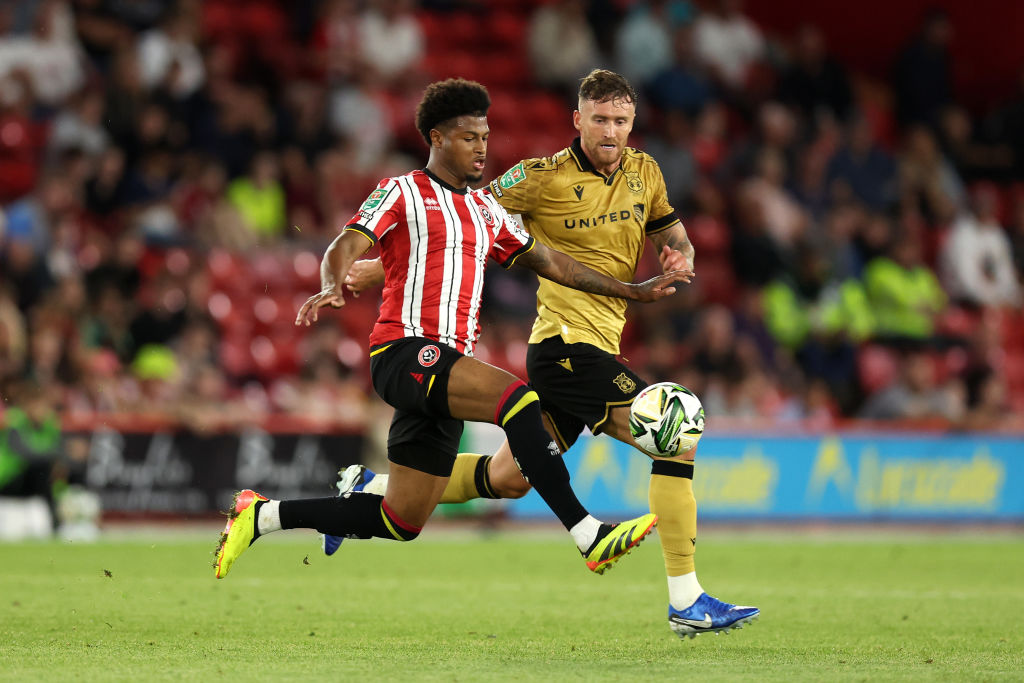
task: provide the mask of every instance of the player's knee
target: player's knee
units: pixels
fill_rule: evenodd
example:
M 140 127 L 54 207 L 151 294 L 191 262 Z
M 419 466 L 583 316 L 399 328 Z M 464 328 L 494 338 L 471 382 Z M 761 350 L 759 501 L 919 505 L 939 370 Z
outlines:
M 500 498 L 511 499 L 516 499 L 524 497 L 532 488 L 528 482 L 519 474 L 514 478 L 509 478 L 504 481 L 496 482 L 491 482 L 493 488 Z
M 539 396 L 525 382 L 518 380 L 508 386 L 499 401 L 495 411 L 495 424 L 508 431 L 511 422 L 516 422 L 515 418 L 531 413 L 536 413 L 539 418 L 540 412 Z
M 411 541 L 418 537 L 423 527 L 418 527 L 408 523 L 401 519 L 388 505 L 386 501 L 382 501 L 380 510 L 382 519 L 386 532 L 383 537 L 403 542 Z

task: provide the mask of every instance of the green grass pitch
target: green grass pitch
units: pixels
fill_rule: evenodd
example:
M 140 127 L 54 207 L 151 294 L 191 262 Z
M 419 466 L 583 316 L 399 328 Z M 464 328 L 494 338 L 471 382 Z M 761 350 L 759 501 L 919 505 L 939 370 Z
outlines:
M 260 541 L 239 560 L 226 580 L 216 581 L 210 563 L 217 529 L 202 537 L 160 535 L 104 540 L 95 544 L 0 544 L 0 680 L 395 680 L 477 681 L 482 680 L 759 680 L 1023 680 L 1024 664 L 1024 536 L 1004 534 L 926 535 L 846 532 L 833 536 L 766 532 L 739 534 L 706 530 L 696 559 L 705 588 L 722 599 L 760 606 L 762 618 L 740 632 L 681 641 L 668 630 L 662 561 L 657 539 L 648 540 L 604 577 L 589 573 L 567 538 L 553 533 L 480 536 L 430 530 L 414 544 L 348 541 L 333 559 L 322 557 L 313 534 L 290 532 Z

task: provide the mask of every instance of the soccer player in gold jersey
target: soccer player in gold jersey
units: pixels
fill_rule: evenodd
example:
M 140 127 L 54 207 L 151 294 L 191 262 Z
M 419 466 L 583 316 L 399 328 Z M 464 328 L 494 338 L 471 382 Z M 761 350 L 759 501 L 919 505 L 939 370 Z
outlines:
M 664 179 L 654 158 L 626 144 L 635 119 L 637 95 L 626 79 L 608 70 L 594 70 L 582 80 L 573 122 L 580 136 L 568 147 L 549 157 L 523 160 L 489 184 L 490 191 L 510 214 L 520 214 L 525 227 L 539 242 L 566 253 L 599 272 L 624 281 L 632 281 L 647 239 L 653 243 L 664 271 L 693 268 L 694 252 L 684 227 L 667 199 Z M 530 383 L 540 397 L 545 424 L 563 451 L 572 446 L 585 426 L 637 448 L 628 427 L 629 405 L 647 383 L 617 359 L 627 304 L 622 300 L 576 291 L 543 279 L 538 288 L 538 314 L 529 341 L 527 367 Z M 668 579 L 670 628 L 682 637 L 740 627 L 759 615 L 757 608 L 738 606 L 720 601 L 704 593 L 695 573 L 696 501 L 692 491 L 695 449 L 675 459 L 653 457 L 649 494 L 650 510 L 660 518 L 658 528 Z M 506 442 L 495 455 L 460 454 L 441 501 L 455 503 L 479 497 L 519 498 L 531 488 L 516 465 Z M 376 475 L 360 464 L 343 471 L 338 491 L 376 491 L 385 485 L 386 475 Z M 345 284 L 356 293 L 384 279 L 378 261 L 357 262 Z M 328 536 L 323 547 L 331 555 L 342 539 Z

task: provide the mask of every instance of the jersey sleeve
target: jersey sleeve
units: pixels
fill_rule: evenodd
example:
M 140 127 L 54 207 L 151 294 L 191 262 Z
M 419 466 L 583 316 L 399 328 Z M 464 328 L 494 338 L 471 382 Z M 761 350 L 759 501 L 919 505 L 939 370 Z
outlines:
M 531 250 L 535 244 L 535 239 L 519 225 L 513 217 L 504 209 L 500 205 L 496 205 L 497 217 L 500 222 L 489 256 L 507 269 L 511 267 L 519 256 Z
M 545 188 L 554 175 L 556 167 L 550 158 L 533 158 L 521 161 L 500 176 L 489 183 L 488 188 L 491 193 L 510 214 L 527 214 L 539 205 Z
M 651 158 L 649 175 L 652 191 L 650 212 L 648 212 L 649 218 L 645 225 L 645 234 L 650 235 L 660 232 L 680 221 L 669 201 L 667 195 L 667 191 L 663 175 L 657 163 Z
M 400 186 L 395 178 L 387 178 L 380 181 L 377 187 L 367 198 L 356 213 L 345 225 L 345 230 L 351 230 L 360 233 L 374 244 L 392 228 L 396 225 L 405 212 L 403 194 Z

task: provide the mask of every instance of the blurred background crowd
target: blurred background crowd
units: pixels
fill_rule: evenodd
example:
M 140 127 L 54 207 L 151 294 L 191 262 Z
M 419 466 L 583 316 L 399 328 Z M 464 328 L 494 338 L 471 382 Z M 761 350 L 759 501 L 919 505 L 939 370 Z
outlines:
M 318 289 L 318 257 L 380 178 L 423 166 L 427 152 L 411 121 L 424 84 L 441 77 L 463 76 L 486 84 L 493 98 L 488 179 L 524 157 L 553 154 L 572 140 L 571 115 L 578 78 L 597 65 L 624 72 L 642 94 L 632 144 L 652 154 L 662 166 L 670 195 L 696 247 L 695 282 L 670 300 L 631 309 L 621 355 L 646 378 L 684 382 L 701 396 L 709 415 L 826 427 L 851 418 L 898 420 L 974 429 L 1020 429 L 1024 403 L 1024 328 L 1020 285 L 1024 268 L 1024 60 L 1016 85 L 958 98 L 955 23 L 941 8 L 920 12 L 882 72 L 868 73 L 833 56 L 824 29 L 810 22 L 770 30 L 739 0 L 444 2 L 397 0 L 19 0 L 0 4 L 0 414 L 41 389 L 53 409 L 82 425 L 115 413 L 177 422 L 202 431 L 288 414 L 331 427 L 362 429 L 374 415 L 364 343 L 378 308 L 372 291 L 308 329 L 292 325 L 298 305 Z M 490 270 L 478 356 L 524 376 L 525 344 L 536 308 L 530 276 Z M 654 274 L 658 261 L 648 252 L 638 278 Z

